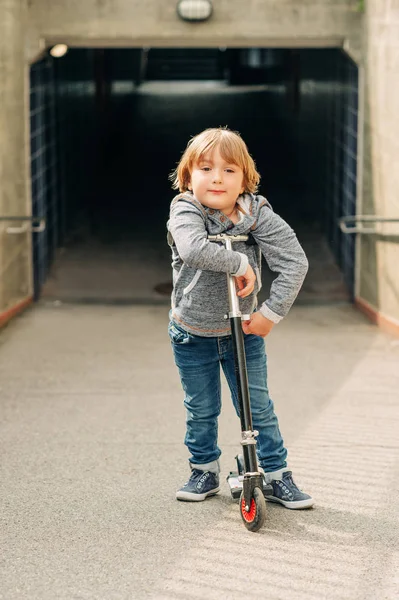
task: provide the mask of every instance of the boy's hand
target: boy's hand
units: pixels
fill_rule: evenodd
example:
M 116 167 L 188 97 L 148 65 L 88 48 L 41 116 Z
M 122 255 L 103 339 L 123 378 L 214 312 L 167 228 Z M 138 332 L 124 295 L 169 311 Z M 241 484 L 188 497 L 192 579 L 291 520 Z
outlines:
M 244 275 L 239 277 L 235 277 L 237 286 L 239 291 L 236 293 L 240 297 L 245 297 L 252 293 L 254 289 L 256 278 L 256 276 L 251 266 L 249 265 Z
M 251 315 L 250 321 L 242 321 L 242 327 L 245 334 L 252 334 L 260 336 L 265 337 L 269 334 L 275 323 L 265 317 L 259 312 L 256 312 Z

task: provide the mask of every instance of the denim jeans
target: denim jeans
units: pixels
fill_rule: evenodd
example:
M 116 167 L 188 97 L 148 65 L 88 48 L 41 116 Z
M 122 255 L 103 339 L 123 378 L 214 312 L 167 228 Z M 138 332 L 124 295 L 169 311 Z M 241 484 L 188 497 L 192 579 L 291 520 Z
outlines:
M 196 465 L 203 465 L 217 461 L 221 453 L 218 443 L 218 420 L 221 410 L 221 390 L 220 369 L 221 365 L 229 386 L 234 407 L 238 416 L 239 411 L 232 340 L 231 336 L 217 337 L 204 337 L 191 335 L 172 321 L 169 325 L 169 334 L 185 397 L 184 402 L 187 414 L 185 444 L 191 454 L 190 463 Z M 274 410 L 274 405 L 269 396 L 267 384 L 267 366 L 264 339 L 258 336 L 244 334 L 247 367 L 253 427 L 259 434 L 257 438 L 257 454 L 259 465 L 267 472 L 276 471 L 287 466 L 286 460 L 287 454 Z M 239 429 L 236 437 L 239 439 Z

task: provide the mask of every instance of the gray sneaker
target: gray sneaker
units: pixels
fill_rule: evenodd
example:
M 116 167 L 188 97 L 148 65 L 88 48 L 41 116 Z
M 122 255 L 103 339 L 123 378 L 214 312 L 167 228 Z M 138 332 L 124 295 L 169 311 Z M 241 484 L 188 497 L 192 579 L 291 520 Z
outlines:
M 183 487 L 176 492 L 176 499 L 184 501 L 202 501 L 220 491 L 219 482 L 219 475 L 210 471 L 202 471 L 197 469 L 193 469 L 189 480 L 185 483 Z
M 312 507 L 314 503 L 313 497 L 301 491 L 294 482 L 291 471 L 286 471 L 282 474 L 282 478 L 277 480 L 271 480 L 264 488 L 264 495 L 266 500 L 273 502 L 279 503 L 290 509 L 303 509 Z

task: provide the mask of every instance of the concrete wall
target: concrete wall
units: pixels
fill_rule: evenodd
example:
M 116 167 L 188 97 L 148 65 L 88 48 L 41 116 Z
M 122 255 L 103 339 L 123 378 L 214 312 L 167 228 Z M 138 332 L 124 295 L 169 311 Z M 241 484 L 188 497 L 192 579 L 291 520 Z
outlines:
M 206 23 L 195 24 L 185 23 L 177 17 L 176 10 L 177 0 L 71 0 L 67 2 L 60 0 L 30 0 L 30 17 L 32 28 L 47 44 L 63 41 L 72 45 L 124 45 L 179 46 L 192 45 L 219 46 L 223 45 L 250 46 L 264 45 L 269 46 L 340 46 L 346 38 L 350 47 L 359 30 L 359 14 L 356 8 L 359 0 L 245 0 L 218 0 L 213 2 L 214 10 L 212 18 Z
M 356 10 L 357 0 L 247 0 L 219 0 L 214 3 L 214 15 L 208 23 L 195 25 L 182 22 L 176 15 L 177 0 L 59 0 L 2 0 L 0 7 L 0 79 L 1 91 L 0 118 L 1 131 L 0 144 L 0 216 L 14 215 L 29 216 L 31 212 L 29 154 L 29 65 L 40 57 L 46 47 L 58 41 L 64 41 L 71 45 L 92 46 L 130 46 L 134 45 L 181 46 L 218 46 L 226 44 L 233 46 L 287 46 L 288 40 L 291 46 L 339 46 L 345 43 L 349 50 L 358 48 L 359 15 Z M 0 222 L 0 322 L 5 313 L 29 299 L 32 293 L 31 236 L 29 232 L 12 236 L 4 230 L 11 224 Z
M 365 45 L 366 60 L 364 106 L 364 163 L 362 201 L 359 212 L 392 218 L 399 218 L 399 172 L 398 168 L 399 150 L 399 0 L 366 0 Z M 380 235 L 364 235 L 359 239 L 360 257 L 360 273 L 358 293 L 361 305 L 375 320 L 387 325 L 387 319 L 399 330 L 399 223 L 379 226 Z
M 26 5 L 20 0 L 3 0 L 0 5 L 0 217 L 26 216 L 30 214 L 30 204 L 28 163 L 27 132 L 28 127 L 27 96 L 28 90 L 27 77 L 28 71 L 24 56 L 24 39 L 26 28 Z M 22 222 L 1 220 L 0 225 L 0 325 L 9 312 L 25 303 L 32 293 L 31 260 L 31 236 L 30 232 L 11 234 L 6 231 L 10 227 L 20 227 Z
M 1 175 L 0 214 L 29 214 L 29 172 L 27 166 L 28 89 L 27 64 L 38 57 L 45 47 L 59 41 L 78 46 L 221 46 L 318 47 L 343 46 L 355 60 L 362 62 L 363 52 L 365 57 L 365 91 L 364 168 L 359 211 L 399 218 L 399 176 L 396 164 L 399 156 L 399 118 L 397 112 L 399 101 L 399 0 L 367 0 L 364 22 L 364 48 L 359 38 L 362 17 L 357 10 L 358 0 L 221 0 L 214 2 L 214 15 L 208 23 L 190 24 L 180 21 L 176 15 L 177 0 L 50 0 L 29 0 L 27 25 L 25 0 L 3 0 L 0 9 L 0 74 L 2 101 L 0 107 L 0 169 Z M 357 294 L 366 308 L 399 323 L 399 246 L 394 235 L 378 237 L 362 237 L 359 243 L 359 284 Z M 10 236 L 5 233 L 5 225 L 0 223 L 0 311 L 28 297 L 31 292 L 30 235 Z M 395 233 L 393 229 L 386 226 L 383 233 Z

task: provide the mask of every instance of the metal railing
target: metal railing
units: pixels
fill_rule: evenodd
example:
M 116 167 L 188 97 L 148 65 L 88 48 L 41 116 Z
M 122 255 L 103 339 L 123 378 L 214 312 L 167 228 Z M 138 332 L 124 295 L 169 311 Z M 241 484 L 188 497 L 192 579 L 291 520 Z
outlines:
M 341 231 L 346 234 L 365 234 L 388 235 L 399 235 L 399 226 L 397 233 L 390 232 L 386 234 L 380 231 L 378 231 L 376 227 L 367 227 L 363 226 L 363 223 L 369 224 L 374 223 L 374 224 L 381 223 L 399 223 L 399 218 L 389 218 L 370 215 L 355 215 L 351 216 L 341 217 L 338 221 L 339 226 Z
M 0 216 L 0 221 L 17 222 L 22 222 L 22 225 L 16 226 L 10 226 L 6 228 L 6 233 L 11 234 L 20 234 L 24 233 L 29 232 L 39 233 L 44 231 L 46 227 L 46 223 L 45 219 L 40 217 L 22 216 Z

